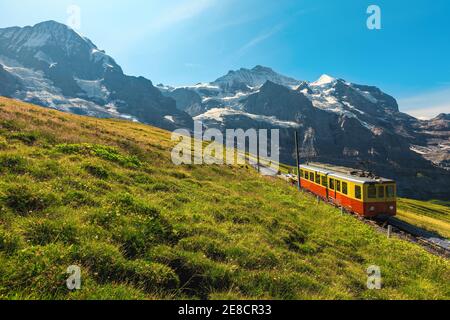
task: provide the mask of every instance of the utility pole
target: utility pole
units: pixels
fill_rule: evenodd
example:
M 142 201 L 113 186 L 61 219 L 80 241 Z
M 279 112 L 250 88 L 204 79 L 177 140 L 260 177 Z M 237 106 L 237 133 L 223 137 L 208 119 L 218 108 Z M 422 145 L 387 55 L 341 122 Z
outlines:
M 257 169 L 259 174 L 261 170 L 260 169 L 260 141 L 259 133 L 257 133 Z
M 300 171 L 300 165 L 299 150 L 298 137 L 298 133 L 299 132 L 295 131 L 295 135 L 296 153 L 297 168 L 298 188 L 300 192 L 301 190 Z

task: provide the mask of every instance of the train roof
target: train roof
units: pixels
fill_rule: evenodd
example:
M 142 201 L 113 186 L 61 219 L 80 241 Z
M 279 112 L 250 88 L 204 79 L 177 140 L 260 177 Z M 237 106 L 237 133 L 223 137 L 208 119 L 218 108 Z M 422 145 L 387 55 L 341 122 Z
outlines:
M 365 184 L 378 183 L 395 183 L 395 181 L 390 179 L 383 178 L 379 178 L 363 177 L 350 174 L 337 171 L 332 169 L 309 165 L 301 165 L 300 168 L 317 172 L 332 177 L 343 179 L 354 182 L 359 183 Z

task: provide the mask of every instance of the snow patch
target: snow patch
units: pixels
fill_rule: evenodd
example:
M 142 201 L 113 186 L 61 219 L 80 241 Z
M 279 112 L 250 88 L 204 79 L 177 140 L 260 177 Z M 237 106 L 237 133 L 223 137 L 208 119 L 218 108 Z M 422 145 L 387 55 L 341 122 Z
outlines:
M 75 78 L 75 80 L 80 88 L 84 91 L 89 98 L 97 98 L 105 100 L 107 100 L 110 94 L 108 90 L 106 88 L 102 83 L 103 79 L 96 80 L 90 81 L 92 80 L 84 80 Z
M 13 74 L 20 79 L 26 90 L 15 93 L 13 98 L 37 104 L 54 109 L 67 112 L 85 114 L 91 116 L 123 118 L 122 119 L 138 122 L 137 118 L 133 116 L 119 113 L 114 102 L 109 103 L 105 107 L 81 98 L 68 98 L 63 95 L 60 89 L 54 86 L 53 82 L 46 78 L 43 72 L 24 67 L 16 61 L 0 56 L 0 63 L 4 66 L 5 70 Z M 110 95 L 102 84 L 102 80 L 88 81 L 87 80 L 75 79 L 82 90 L 85 91 L 90 98 L 94 97 L 105 99 Z
M 25 47 L 31 48 L 44 46 L 50 38 L 50 35 L 48 34 L 43 33 L 33 32 L 23 45 Z M 24 38 L 28 35 L 26 33 L 22 33 L 22 38 Z
M 165 119 L 173 123 L 175 123 L 174 117 L 169 115 L 168 115 L 164 117 Z
M 213 83 L 222 87 L 229 87 L 234 85 L 238 83 L 244 84 L 250 87 L 256 87 L 264 85 L 268 81 L 291 88 L 293 88 L 301 84 L 301 81 L 296 80 L 292 78 L 279 74 L 269 68 L 261 66 L 257 66 L 251 70 L 242 68 L 236 71 L 231 71 L 226 75 L 216 80 L 216 81 Z
M 410 150 L 418 154 L 422 155 L 426 155 L 431 152 L 430 151 L 428 148 L 420 146 L 412 145 L 410 146 Z
M 324 74 L 316 81 L 310 84 L 310 86 L 323 86 L 335 83 L 338 80 L 328 75 Z
M 242 116 L 247 117 L 254 120 L 269 123 L 275 126 L 288 128 L 286 127 L 300 127 L 301 125 L 295 122 L 288 121 L 284 121 L 280 120 L 275 117 L 265 116 L 252 114 L 241 111 L 228 108 L 213 108 L 205 113 L 194 118 L 197 121 L 214 120 L 218 122 L 224 122 L 225 118 L 231 116 Z
M 54 64 L 53 60 L 46 54 L 44 52 L 40 51 L 39 51 L 33 56 L 37 59 L 41 61 L 45 62 L 50 65 Z
M 198 83 L 198 84 L 190 86 L 186 86 L 176 87 L 173 89 L 205 89 L 209 90 L 220 91 L 221 90 L 219 86 L 208 83 Z
M 363 91 L 357 88 L 355 88 L 358 92 L 360 94 L 369 101 L 374 104 L 378 103 L 378 101 L 377 99 L 373 97 L 371 93 L 367 91 Z

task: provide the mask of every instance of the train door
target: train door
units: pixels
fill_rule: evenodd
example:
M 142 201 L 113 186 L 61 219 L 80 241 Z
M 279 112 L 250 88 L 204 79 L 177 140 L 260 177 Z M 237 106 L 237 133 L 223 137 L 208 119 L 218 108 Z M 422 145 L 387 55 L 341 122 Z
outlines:
M 333 201 L 333 202 L 335 201 L 337 196 L 336 191 L 336 180 L 333 178 L 329 178 L 328 184 L 329 192 L 329 199 L 330 197 Z

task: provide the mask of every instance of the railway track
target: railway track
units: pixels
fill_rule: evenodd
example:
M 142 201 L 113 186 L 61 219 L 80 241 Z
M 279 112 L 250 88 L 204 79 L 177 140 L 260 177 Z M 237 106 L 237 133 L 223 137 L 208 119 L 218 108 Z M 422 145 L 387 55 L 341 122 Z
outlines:
M 420 245 L 431 253 L 447 258 L 450 258 L 450 240 L 428 231 L 400 220 L 394 217 L 379 217 L 375 219 L 367 219 L 348 211 L 344 208 L 340 208 L 343 212 L 350 214 L 367 224 L 371 225 L 386 233 L 391 233 L 390 236 L 395 235 L 406 240 Z M 273 169 L 257 163 L 249 161 L 250 164 L 256 169 L 261 172 L 264 170 L 270 175 L 277 176 L 277 173 L 273 172 Z M 291 177 L 282 174 L 277 177 L 289 182 Z M 320 200 L 339 208 L 339 206 L 332 202 L 322 199 Z M 318 196 L 306 189 L 301 189 L 306 192 L 316 198 Z M 251 160 L 248 157 L 247 160 Z
M 380 217 L 371 219 L 365 218 L 343 209 L 344 212 L 353 216 L 364 223 L 371 225 L 378 229 L 380 231 L 387 234 L 387 236 L 396 236 L 400 238 L 419 245 L 431 253 L 449 259 L 450 257 L 450 241 L 441 237 L 440 236 L 423 229 L 400 220 L 394 217 Z M 324 200 L 325 203 L 338 207 L 333 203 Z M 306 190 L 309 194 L 315 195 Z
M 417 244 L 422 246 L 429 252 L 446 258 L 450 258 L 450 240 L 444 238 L 434 233 L 428 231 L 400 220 L 394 217 L 380 217 L 373 219 L 368 219 L 355 214 L 345 209 L 340 207 L 334 203 L 320 198 L 320 201 L 339 208 L 344 212 L 357 218 L 361 221 L 374 227 L 387 234 L 390 232 L 390 236 L 395 236 Z M 312 195 L 316 200 L 318 196 L 306 189 L 301 189 L 305 192 Z M 278 177 L 289 182 L 289 179 L 284 176 L 280 176 Z
M 450 259 L 450 241 L 441 237 L 438 235 L 423 229 L 400 220 L 394 217 L 390 217 L 386 219 L 381 218 L 372 220 L 373 221 L 380 226 L 385 229 L 387 229 L 389 225 L 393 227 L 392 231 L 401 237 L 421 245 L 433 253 L 443 256 Z

